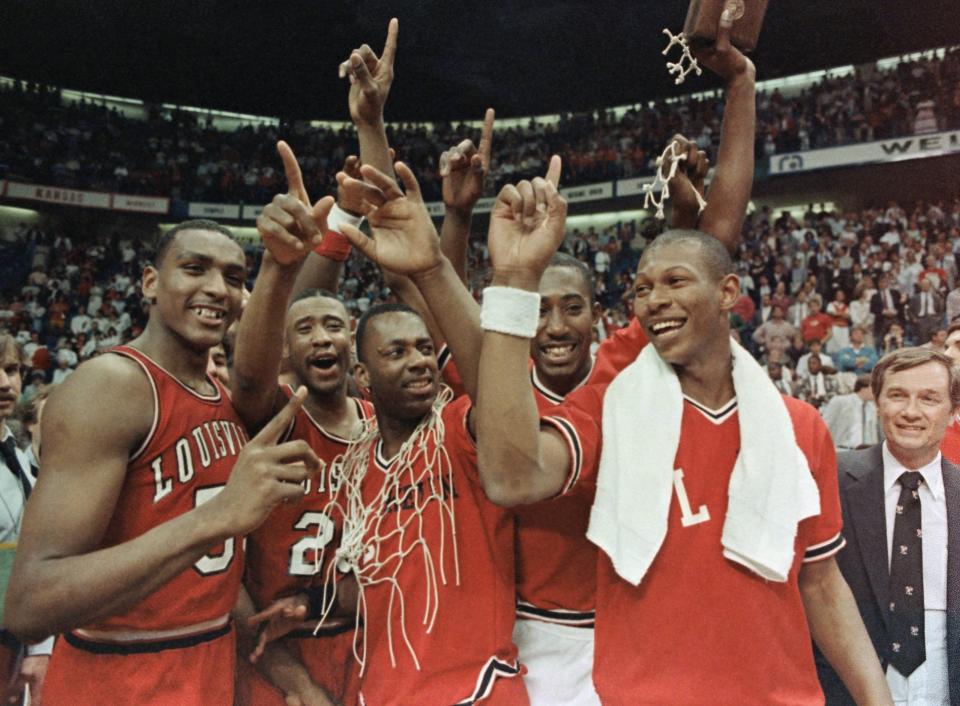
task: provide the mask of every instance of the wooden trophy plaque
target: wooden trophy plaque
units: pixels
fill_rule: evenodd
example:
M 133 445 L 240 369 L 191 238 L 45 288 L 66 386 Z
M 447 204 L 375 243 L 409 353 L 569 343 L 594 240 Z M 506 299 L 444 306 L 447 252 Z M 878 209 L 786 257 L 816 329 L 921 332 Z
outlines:
M 742 51 L 749 52 L 755 48 L 758 40 L 767 6 L 769 0 L 691 0 L 683 32 L 692 47 L 701 47 L 713 44 L 716 40 L 720 17 L 727 3 L 734 5 L 734 21 L 731 33 L 731 43 Z

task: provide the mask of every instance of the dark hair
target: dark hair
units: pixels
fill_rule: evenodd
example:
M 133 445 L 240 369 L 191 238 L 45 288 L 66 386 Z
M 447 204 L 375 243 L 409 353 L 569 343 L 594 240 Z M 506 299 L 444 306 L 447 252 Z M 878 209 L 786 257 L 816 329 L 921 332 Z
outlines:
M 887 372 L 894 373 L 918 367 L 929 362 L 936 362 L 944 366 L 948 372 L 949 382 L 949 392 L 951 403 L 954 408 L 960 407 L 960 368 L 953 363 L 952 359 L 942 352 L 931 348 L 919 347 L 909 347 L 893 351 L 883 356 L 872 370 L 871 383 L 875 399 L 879 400 Z
M 575 270 L 581 276 L 587 287 L 589 293 L 589 297 L 591 304 L 593 301 L 595 284 L 593 275 L 591 269 L 582 261 L 564 252 L 556 252 L 549 262 L 547 268 L 558 267 L 562 267 Z
M 160 267 L 172 243 L 180 232 L 189 230 L 213 231 L 223 234 L 239 245 L 239 241 L 229 228 L 209 219 L 191 219 L 172 227 L 160 235 L 156 242 L 153 263 L 155 267 Z
M 868 375 L 861 375 L 856 378 L 854 386 L 854 393 L 858 392 L 862 389 L 864 389 L 871 386 L 871 377 Z
M 715 280 L 719 280 L 728 275 L 735 273 L 735 266 L 728 251 L 719 240 L 710 235 L 697 230 L 689 229 L 676 229 L 666 231 L 657 237 L 644 251 L 644 256 L 649 252 L 653 252 L 658 248 L 682 242 L 694 242 L 700 246 L 703 261 L 707 268 L 709 273 Z
M 368 324 L 371 320 L 379 316 L 392 313 L 409 313 L 420 318 L 419 314 L 412 308 L 405 304 L 401 303 L 385 303 L 372 306 L 363 313 L 358 322 L 355 337 L 355 343 L 357 360 L 362 363 L 366 361 L 363 352 L 363 341 L 365 337 Z
M 318 297 L 319 298 L 328 298 L 333 299 L 343 304 L 345 304 L 342 298 L 338 295 L 324 288 L 307 288 L 297 294 L 292 298 L 288 307 L 299 301 L 310 298 Z

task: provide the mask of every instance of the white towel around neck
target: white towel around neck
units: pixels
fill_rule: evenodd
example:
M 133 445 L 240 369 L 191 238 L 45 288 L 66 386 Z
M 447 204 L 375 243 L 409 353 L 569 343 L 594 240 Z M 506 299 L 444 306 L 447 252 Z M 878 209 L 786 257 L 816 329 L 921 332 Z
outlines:
M 674 464 L 680 437 L 684 401 L 676 371 L 660 357 L 653 345 L 647 345 L 635 361 L 619 374 L 606 390 L 603 406 L 603 443 L 596 490 L 587 537 L 609 555 L 618 575 L 637 586 L 656 557 L 666 535 L 673 488 Z M 722 532 L 723 556 L 745 566 L 767 580 L 785 582 L 794 560 L 794 545 L 799 521 L 820 513 L 819 492 L 803 453 L 798 447 L 790 416 L 778 390 L 758 363 L 732 338 L 733 383 L 738 405 L 741 448 L 728 484 L 728 509 Z

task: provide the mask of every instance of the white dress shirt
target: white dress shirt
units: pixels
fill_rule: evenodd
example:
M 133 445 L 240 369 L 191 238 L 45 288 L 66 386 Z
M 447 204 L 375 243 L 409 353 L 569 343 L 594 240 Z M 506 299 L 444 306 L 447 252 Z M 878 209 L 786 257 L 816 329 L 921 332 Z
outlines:
M 855 392 L 836 396 L 829 401 L 821 411 L 837 449 L 854 449 L 866 445 L 874 445 L 880 441 L 876 404 L 871 400 L 863 400 Z
M 921 472 L 924 481 L 918 489 L 920 494 L 923 564 L 923 588 L 925 611 L 924 630 L 926 659 L 908 678 L 901 675 L 892 665 L 888 665 L 886 675 L 895 703 L 911 706 L 950 706 L 946 636 L 947 566 L 947 519 L 945 493 L 942 474 L 942 457 L 939 453 L 931 463 L 919 469 L 908 469 L 897 460 L 884 442 L 882 449 L 884 468 L 885 511 L 888 562 L 891 555 L 897 502 L 902 491 L 897 479 L 904 472 L 914 470 Z

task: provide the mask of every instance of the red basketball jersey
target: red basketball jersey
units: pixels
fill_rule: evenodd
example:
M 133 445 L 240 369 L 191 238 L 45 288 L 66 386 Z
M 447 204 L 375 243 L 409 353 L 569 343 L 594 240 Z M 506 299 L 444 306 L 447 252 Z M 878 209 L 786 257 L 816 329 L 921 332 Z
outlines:
M 311 416 L 305 407 L 301 407 L 286 438 L 306 441 L 321 460 L 321 469 L 317 476 L 306 481 L 302 500 L 278 504 L 265 522 L 248 537 L 245 585 L 258 609 L 263 609 L 279 598 L 303 592 L 312 587 L 322 586 L 326 576 L 325 567 L 319 564 L 321 550 L 335 538 L 342 525 L 342 518 L 324 513 L 336 493 L 340 480 L 341 459 L 350 442 L 327 431 Z M 354 632 L 352 619 L 346 623 L 314 633 L 315 621 L 288 636 L 287 643 L 301 658 L 313 680 L 322 687 L 339 703 L 355 691 L 352 649 Z M 366 422 L 373 422 L 373 408 L 369 402 L 348 397 L 348 402 L 356 404 L 359 417 Z M 289 398 L 294 392 L 287 386 L 282 386 L 283 392 Z
M 410 469 L 395 459 L 384 459 L 378 438 L 370 447 L 366 474 L 361 486 L 364 505 L 375 509 L 369 520 L 362 560 L 366 660 L 361 678 L 362 701 L 369 706 L 408 704 L 471 704 L 483 701 L 508 706 L 528 704 L 522 679 L 513 679 L 520 671 L 512 638 L 515 593 L 512 515 L 488 501 L 480 484 L 476 464 L 476 450 L 465 424 L 470 399 L 463 397 L 445 406 L 440 414 L 443 431 L 441 448 L 432 434 L 420 435 L 423 444 Z M 448 458 L 447 472 L 427 472 L 426 459 Z
M 828 432 L 817 411 L 803 402 L 785 397 L 799 446 L 805 454 L 820 493 L 821 513 L 798 524 L 794 560 L 787 583 L 768 582 L 722 556 L 721 535 L 727 510 L 729 481 L 740 446 L 739 420 L 734 400 L 722 410 L 708 410 L 688 399 L 684 405 L 681 436 L 674 467 L 683 470 L 684 497 L 672 496 L 665 541 L 638 587 L 617 576 L 608 557 L 601 552 L 598 568 L 594 682 L 603 704 L 634 705 L 724 703 L 751 704 L 823 704 L 823 699 L 813 662 L 811 642 L 797 580 L 803 562 L 829 558 L 843 547 L 835 452 Z M 581 484 L 596 482 L 604 386 L 593 386 L 571 396 L 563 406 L 551 412 L 554 422 L 564 427 L 575 461 L 573 470 Z
M 515 508 L 517 572 L 517 617 L 584 627 L 593 627 L 596 584 L 597 547 L 586 536 L 593 495 L 582 487 L 559 497 Z M 531 367 L 531 382 L 540 414 L 564 401 L 564 397 L 553 392 L 539 380 L 535 367 Z M 581 387 L 592 382 L 595 366 L 591 368 Z
M 48 671 L 44 697 L 50 704 L 201 704 L 233 701 L 235 647 L 228 613 L 236 606 L 243 567 L 242 539 L 237 536 L 219 545 L 128 611 L 66 634 L 58 641 Z M 100 547 L 105 548 L 127 542 L 209 500 L 223 488 L 248 436 L 224 389 L 211 377 L 216 392 L 208 397 L 189 389 L 139 350 L 121 346 L 111 351 L 136 361 L 151 383 L 154 416 L 150 431 L 140 447 L 132 453 L 125 480 Z
M 953 419 L 947 427 L 946 432 L 941 443 L 941 451 L 943 455 L 947 460 L 956 465 L 960 464 L 960 423 L 957 419 Z
M 622 370 L 636 359 L 643 347 L 647 344 L 648 340 L 637 318 L 633 317 L 627 327 L 619 329 L 601 343 L 597 351 L 596 360 L 590 383 L 609 383 Z

